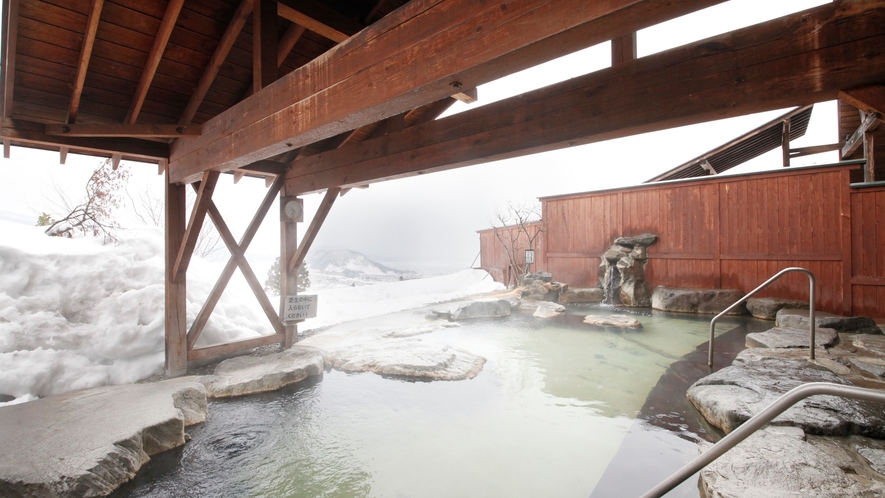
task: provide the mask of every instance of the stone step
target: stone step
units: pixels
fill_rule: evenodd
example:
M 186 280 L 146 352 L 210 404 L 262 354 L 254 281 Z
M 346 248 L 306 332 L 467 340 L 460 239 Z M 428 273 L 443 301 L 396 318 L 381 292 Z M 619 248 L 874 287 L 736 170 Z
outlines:
M 746 347 L 751 348 L 809 348 L 809 333 L 808 329 L 796 329 L 790 328 L 776 327 L 764 332 L 749 333 L 746 337 Z M 815 335 L 815 343 L 817 347 L 829 348 L 836 344 L 839 337 L 837 331 L 832 328 L 816 328 Z
M 830 328 L 842 333 L 882 334 L 882 330 L 878 327 L 873 319 L 861 316 L 847 317 L 821 311 L 815 311 L 815 323 L 818 328 Z M 808 310 L 782 309 L 777 312 L 776 324 L 778 327 L 809 330 L 809 321 Z

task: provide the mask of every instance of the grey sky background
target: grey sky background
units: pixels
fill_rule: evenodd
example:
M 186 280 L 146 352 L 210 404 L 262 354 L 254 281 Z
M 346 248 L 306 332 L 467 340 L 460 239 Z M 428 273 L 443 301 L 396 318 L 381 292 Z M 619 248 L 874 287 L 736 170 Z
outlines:
M 318 248 L 349 248 L 385 263 L 436 264 L 467 268 L 480 250 L 476 230 L 488 228 L 496 210 L 510 201 L 522 202 L 542 196 L 634 185 L 703 153 L 787 111 L 785 109 L 627 138 L 376 184 L 365 190 L 354 189 L 336 202 L 313 247 Z M 11 159 L 0 159 L 0 218 L 33 223 L 40 212 L 58 212 L 56 189 L 77 200 L 89 176 L 102 159 L 70 155 L 65 166 L 58 165 L 58 154 L 13 147 Z M 735 0 L 638 33 L 639 57 L 828 2 L 819 0 Z M 604 44 L 479 87 L 479 102 L 471 105 L 455 104 L 448 115 L 609 66 L 609 43 Z M 242 233 L 264 195 L 264 181 L 244 178 L 235 186 L 230 175 L 223 175 L 214 198 L 236 237 Z M 279 253 L 278 209 L 275 204 L 247 254 L 260 276 Z M 838 142 L 834 102 L 816 105 L 808 135 L 793 143 L 793 147 Z M 128 162 L 132 175 L 128 189 L 136 200 L 144 192 L 162 200 L 164 177 L 158 176 L 156 166 Z M 781 167 L 779 149 L 736 169 L 735 173 Z M 831 163 L 838 159 L 834 152 L 794 160 L 794 165 Z M 323 195 L 305 195 L 306 215 L 301 234 L 306 228 Z M 136 224 L 133 216 L 123 213 L 124 226 Z

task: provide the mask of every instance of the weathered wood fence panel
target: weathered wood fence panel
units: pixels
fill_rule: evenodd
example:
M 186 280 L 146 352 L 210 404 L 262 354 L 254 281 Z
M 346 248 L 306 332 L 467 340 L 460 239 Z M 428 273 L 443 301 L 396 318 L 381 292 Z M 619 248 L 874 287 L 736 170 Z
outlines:
M 542 238 L 547 250 L 544 258 L 537 258 L 537 268 L 552 272 L 556 279 L 576 287 L 595 286 L 601 254 L 609 248 L 615 238 L 648 232 L 658 234 L 661 240 L 649 249 L 648 277 L 652 285 L 717 288 L 738 288 L 746 293 L 778 271 L 789 266 L 806 267 L 817 275 L 819 308 L 829 312 L 885 317 L 885 187 L 856 189 L 850 187 L 851 170 L 857 165 L 809 168 L 638 186 L 624 189 L 542 198 L 543 216 L 548 228 Z M 808 281 L 800 274 L 786 276 L 759 295 L 808 300 Z M 487 238 L 482 238 L 484 265 L 493 261 L 485 258 Z

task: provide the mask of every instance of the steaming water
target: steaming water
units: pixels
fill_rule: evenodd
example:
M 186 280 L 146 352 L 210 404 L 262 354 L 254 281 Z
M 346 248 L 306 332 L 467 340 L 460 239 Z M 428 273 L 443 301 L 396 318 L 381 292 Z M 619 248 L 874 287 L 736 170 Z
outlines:
M 452 382 L 415 382 L 375 375 L 328 372 L 322 377 L 281 391 L 210 403 L 208 421 L 188 430 L 194 439 L 181 448 L 154 457 L 137 478 L 119 490 L 117 496 L 451 497 L 518 496 L 632 496 L 645 491 L 697 454 L 696 441 L 707 435 L 684 400 L 684 392 L 651 392 L 669 366 L 707 340 L 709 318 L 678 317 L 649 314 L 635 316 L 645 325 L 641 331 L 592 328 L 579 322 L 584 314 L 608 314 L 611 310 L 578 308 L 555 320 L 538 320 L 524 314 L 500 320 L 478 321 L 422 336 L 426 340 L 440 341 L 485 356 L 489 362 L 473 380 Z M 367 327 L 416 319 L 414 314 L 403 313 L 363 322 Z M 698 496 L 694 482 L 685 484 L 674 496 Z

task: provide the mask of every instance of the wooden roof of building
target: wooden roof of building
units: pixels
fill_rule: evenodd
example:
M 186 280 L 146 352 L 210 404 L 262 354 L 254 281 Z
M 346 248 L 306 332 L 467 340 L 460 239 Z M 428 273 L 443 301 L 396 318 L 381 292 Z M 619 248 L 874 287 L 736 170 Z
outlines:
M 885 82 L 885 0 L 844 0 L 636 60 L 635 31 L 719 3 L 723 0 L 617 0 L 606 2 L 532 0 L 489 2 L 457 0 L 4 0 L 0 133 L 7 156 L 11 145 L 37 148 L 159 163 L 174 183 L 198 182 L 207 171 L 286 176 L 286 195 L 341 188 L 771 109 L 807 105 L 834 98 L 845 89 L 875 87 Z M 472 101 L 478 85 L 606 40 L 613 40 L 613 67 L 440 120 L 433 120 L 457 99 Z

